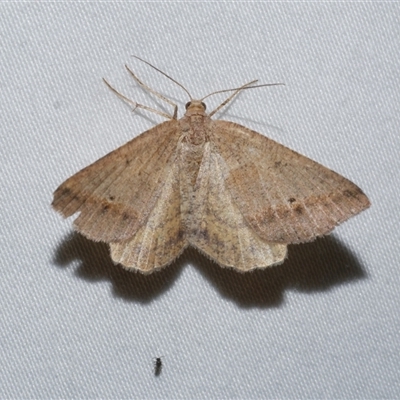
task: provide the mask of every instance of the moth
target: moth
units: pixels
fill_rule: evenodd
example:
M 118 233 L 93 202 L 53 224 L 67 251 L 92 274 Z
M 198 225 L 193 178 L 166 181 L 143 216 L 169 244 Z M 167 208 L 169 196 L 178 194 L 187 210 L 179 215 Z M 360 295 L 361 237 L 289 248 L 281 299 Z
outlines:
M 160 114 L 168 120 L 150 129 L 77 173 L 61 184 L 55 192 L 52 205 L 64 218 L 79 213 L 73 227 L 90 240 L 109 243 L 112 260 L 126 268 L 147 274 L 165 267 L 177 258 L 187 246 L 192 246 L 223 267 L 231 267 L 242 272 L 281 264 L 286 257 L 288 244 L 307 242 L 331 232 L 336 226 L 369 207 L 370 203 L 363 191 L 349 180 L 312 160 L 256 132 L 236 123 L 222 120 L 212 120 L 212 116 L 244 89 L 256 87 L 254 81 L 232 90 L 232 94 L 212 112 L 207 113 L 204 99 L 216 92 L 197 100 L 180 84 L 152 65 L 142 60 L 183 88 L 189 96 L 185 114 L 181 119 L 177 118 L 177 105 L 141 82 L 130 69 L 125 67 L 139 84 L 175 108 L 172 116 L 131 101 L 105 81 L 116 94 L 135 108 L 140 108 Z

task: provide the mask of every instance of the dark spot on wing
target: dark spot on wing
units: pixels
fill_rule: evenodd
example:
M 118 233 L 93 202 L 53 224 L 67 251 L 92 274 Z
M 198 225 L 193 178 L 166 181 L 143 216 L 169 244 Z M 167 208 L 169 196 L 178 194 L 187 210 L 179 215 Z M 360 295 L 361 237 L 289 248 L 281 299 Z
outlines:
M 125 211 L 122 216 L 122 219 L 125 221 L 129 219 L 129 216 Z
M 353 193 L 349 190 L 346 190 L 342 193 L 347 197 L 353 197 Z
M 62 189 L 61 195 L 64 196 L 69 195 L 71 193 L 71 189 L 70 189 L 66 187 L 67 188 Z
M 205 240 L 205 241 L 209 241 L 209 232 L 206 230 L 203 230 L 199 231 L 199 237 Z
M 298 214 L 303 214 L 304 209 L 303 208 L 299 203 L 298 206 L 297 204 L 294 208 L 294 211 Z

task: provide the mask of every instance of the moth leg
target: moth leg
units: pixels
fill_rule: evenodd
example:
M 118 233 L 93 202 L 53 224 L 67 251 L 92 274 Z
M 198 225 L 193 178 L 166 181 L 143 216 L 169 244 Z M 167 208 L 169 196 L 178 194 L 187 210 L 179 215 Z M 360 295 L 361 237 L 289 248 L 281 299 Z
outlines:
M 127 103 L 133 107 L 133 111 L 135 111 L 135 109 L 139 108 L 152 112 L 170 120 L 172 119 L 176 119 L 176 116 L 172 116 L 168 114 L 163 112 L 144 105 L 143 105 L 131 100 L 127 97 L 114 88 L 108 81 L 103 78 L 103 80 L 110 89 L 119 97 Z
M 126 64 L 125 66 L 128 71 L 139 85 L 145 89 L 170 105 L 174 107 L 174 113 L 172 118 L 177 120 L 177 112 L 178 108 L 177 105 L 167 98 L 160 93 L 151 88 L 142 82 L 133 72 Z

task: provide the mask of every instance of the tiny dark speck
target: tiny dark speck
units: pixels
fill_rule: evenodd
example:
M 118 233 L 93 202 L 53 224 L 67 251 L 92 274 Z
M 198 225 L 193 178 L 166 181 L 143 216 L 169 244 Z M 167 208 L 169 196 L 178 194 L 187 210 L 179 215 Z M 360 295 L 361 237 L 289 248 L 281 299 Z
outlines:
M 162 365 L 163 367 L 162 361 L 160 357 L 157 357 L 154 362 L 154 372 L 155 376 L 159 376 L 162 370 Z
M 112 201 L 116 198 L 114 196 L 110 196 L 109 199 L 110 200 Z
M 279 167 L 281 165 L 281 161 L 276 161 L 274 165 L 276 166 L 274 167 Z
M 288 201 L 291 203 L 295 202 L 297 200 L 295 198 L 291 197 L 291 199 L 290 197 Z

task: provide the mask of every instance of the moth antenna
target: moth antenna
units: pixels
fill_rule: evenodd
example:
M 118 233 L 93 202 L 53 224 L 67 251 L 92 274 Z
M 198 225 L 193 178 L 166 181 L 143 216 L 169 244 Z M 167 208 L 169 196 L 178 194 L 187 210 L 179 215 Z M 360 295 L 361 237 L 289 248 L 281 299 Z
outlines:
M 228 89 L 216 91 L 209 94 L 201 99 L 201 101 L 215 94 L 233 91 L 235 92 L 224 101 L 215 109 L 210 113 L 209 114 L 209 118 L 213 115 L 228 103 L 237 95 L 243 90 L 262 87 L 271 86 L 285 85 L 284 83 L 262 84 L 253 86 L 249 86 L 257 82 L 259 80 L 254 80 L 250 82 L 249 82 L 238 88 Z
M 188 95 L 191 101 L 193 99 L 191 95 L 187 89 L 181 84 L 161 70 L 156 67 L 150 63 L 137 56 L 133 55 L 132 56 L 148 65 L 166 77 L 172 81 L 184 90 Z
M 242 86 L 237 88 L 227 89 L 215 91 L 207 95 L 200 100 L 200 101 L 204 101 L 207 98 L 211 96 L 219 93 L 223 93 L 233 91 L 244 90 L 242 89 L 247 88 L 248 85 L 252 85 L 254 83 L 258 82 L 258 80 L 254 80 L 250 82 L 249 82 Z M 256 87 L 263 86 L 265 85 L 259 85 L 255 86 L 250 86 L 252 87 Z

